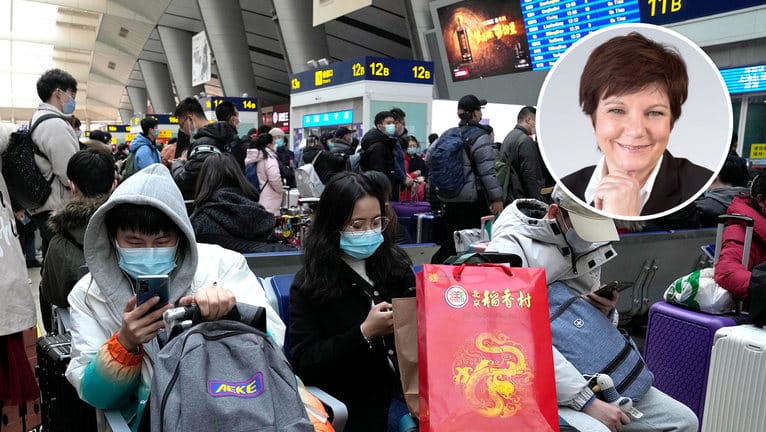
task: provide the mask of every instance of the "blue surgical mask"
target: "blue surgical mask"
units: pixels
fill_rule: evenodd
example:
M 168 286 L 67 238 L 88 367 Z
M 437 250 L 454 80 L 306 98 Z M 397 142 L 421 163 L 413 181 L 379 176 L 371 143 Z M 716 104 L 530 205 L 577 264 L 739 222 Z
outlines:
M 418 154 L 418 148 L 408 147 L 407 152 L 407 153 L 411 155 L 415 155 Z
M 363 260 L 368 258 L 375 253 L 379 246 L 383 243 L 384 240 L 381 229 L 374 229 L 370 230 L 351 232 L 342 231 L 340 239 L 340 249 L 347 255 L 356 259 Z
M 334 146 L 334 143 L 331 142 L 327 144 L 329 150 L 332 150 Z
M 394 124 L 387 124 L 389 125 L 385 125 L 385 133 L 389 136 L 393 137 L 395 134 L 396 129 L 396 125 Z
M 134 279 L 142 275 L 167 275 L 176 268 L 176 264 L 175 259 L 177 246 L 152 248 L 125 248 L 117 246 L 119 259 L 118 263 L 119 267 Z
M 282 138 L 278 138 L 274 140 L 275 143 L 277 148 L 284 146 L 284 139 Z
M 62 112 L 67 115 L 68 115 L 72 114 L 75 110 L 76 104 L 75 98 L 65 92 L 64 92 L 69 98 L 69 100 L 63 104 Z

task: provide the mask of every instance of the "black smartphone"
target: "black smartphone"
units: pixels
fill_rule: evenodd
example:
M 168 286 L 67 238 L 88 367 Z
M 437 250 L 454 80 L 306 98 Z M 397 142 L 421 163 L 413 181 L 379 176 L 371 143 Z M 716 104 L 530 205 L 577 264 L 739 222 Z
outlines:
M 151 310 L 156 310 L 168 304 L 169 293 L 168 286 L 169 275 L 139 275 L 137 278 L 137 297 L 136 306 L 139 306 L 156 295 L 161 298 L 157 304 L 153 306 Z
M 614 299 L 614 291 L 620 292 L 631 287 L 633 283 L 628 283 L 616 281 L 612 281 L 604 285 L 594 292 L 592 293 L 602 297 L 609 299 Z

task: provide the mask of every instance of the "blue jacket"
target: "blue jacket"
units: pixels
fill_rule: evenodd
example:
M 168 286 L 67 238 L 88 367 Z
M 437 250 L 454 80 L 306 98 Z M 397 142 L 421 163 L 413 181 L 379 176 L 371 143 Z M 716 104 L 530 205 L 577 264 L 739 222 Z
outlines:
M 150 140 L 142 133 L 141 133 L 136 135 L 136 136 L 131 143 L 130 148 L 130 152 L 135 154 L 135 162 L 136 172 L 154 163 L 161 163 L 161 155 L 154 143 Z

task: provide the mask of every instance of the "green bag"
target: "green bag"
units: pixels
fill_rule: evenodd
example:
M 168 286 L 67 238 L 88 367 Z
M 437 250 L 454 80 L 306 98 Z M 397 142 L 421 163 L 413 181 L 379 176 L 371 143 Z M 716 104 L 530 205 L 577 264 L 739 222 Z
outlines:
M 123 166 L 121 174 L 122 176 L 122 181 L 126 180 L 129 177 L 136 172 L 135 156 L 135 152 L 130 152 Z

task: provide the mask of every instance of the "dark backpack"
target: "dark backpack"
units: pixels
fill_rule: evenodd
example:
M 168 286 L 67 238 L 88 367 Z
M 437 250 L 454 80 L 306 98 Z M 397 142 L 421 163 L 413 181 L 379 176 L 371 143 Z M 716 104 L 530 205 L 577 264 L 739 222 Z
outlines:
M 249 164 L 245 168 L 245 176 L 250 183 L 258 190 L 261 190 L 259 179 L 257 175 L 257 162 Z
M 134 152 L 130 152 L 123 165 L 122 172 L 121 171 L 122 178 L 122 182 L 128 178 L 136 172 L 136 163 L 135 165 L 136 153 Z
M 429 180 L 439 196 L 447 199 L 457 197 L 469 180 L 464 170 L 464 162 L 463 155 L 467 154 L 471 161 L 470 149 L 474 141 L 486 132 L 476 127 L 469 133 L 462 127 L 455 127 L 444 132 L 437 141 L 432 144 L 433 148 L 428 156 L 429 174 Z
M 239 317 L 216 321 L 199 323 L 170 340 L 155 357 L 151 393 L 151 430 L 157 432 L 183 431 L 266 430 L 296 432 L 314 432 L 300 397 L 295 376 L 281 349 L 266 335 L 266 313 L 264 308 L 239 303 L 233 311 Z
M 15 203 L 26 209 L 35 209 L 44 205 L 51 193 L 51 185 L 56 176 L 52 175 L 50 180 L 46 179 L 35 162 L 34 154 L 38 155 L 49 161 L 49 159 L 32 140 L 32 133 L 41 122 L 53 118 L 63 118 L 55 114 L 45 114 L 31 124 L 29 128 L 12 133 L 8 148 L 2 156 L 2 173 L 6 181 L 9 192 Z

